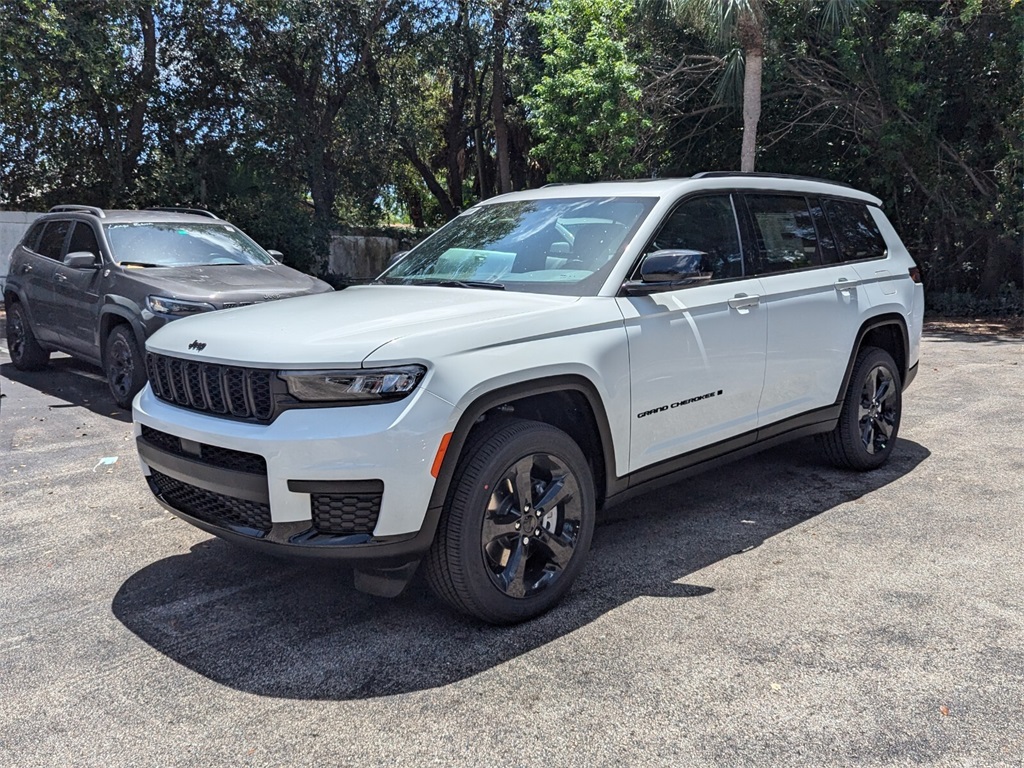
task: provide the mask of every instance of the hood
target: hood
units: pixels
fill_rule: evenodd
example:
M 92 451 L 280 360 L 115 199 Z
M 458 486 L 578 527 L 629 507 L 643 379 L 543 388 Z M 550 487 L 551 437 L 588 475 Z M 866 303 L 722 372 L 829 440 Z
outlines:
M 524 318 L 556 312 L 580 301 L 573 297 L 426 286 L 354 286 L 335 293 L 301 297 L 184 318 L 162 327 L 147 341 L 148 350 L 183 358 L 256 367 L 286 367 L 359 366 L 375 349 L 402 339 L 401 347 L 426 360 L 440 347 L 464 348 L 518 331 Z
M 327 291 L 331 288 L 324 282 L 281 264 L 268 265 L 228 265 L 160 268 L 125 268 L 125 274 L 138 283 L 149 287 L 151 292 L 177 299 L 212 302 L 216 307 L 228 302 L 260 302 L 290 296 Z

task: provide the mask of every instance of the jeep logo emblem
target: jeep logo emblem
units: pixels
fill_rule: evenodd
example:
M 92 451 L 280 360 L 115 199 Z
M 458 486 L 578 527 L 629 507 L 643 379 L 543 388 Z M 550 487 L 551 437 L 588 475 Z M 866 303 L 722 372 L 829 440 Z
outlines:
M 191 350 L 200 351 L 204 350 L 207 345 L 205 342 L 201 342 L 197 340 L 195 340 L 188 345 L 188 349 Z

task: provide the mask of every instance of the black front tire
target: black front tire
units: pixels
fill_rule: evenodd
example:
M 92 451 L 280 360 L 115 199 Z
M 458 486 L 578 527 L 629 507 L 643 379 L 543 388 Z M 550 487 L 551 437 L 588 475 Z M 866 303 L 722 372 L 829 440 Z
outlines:
M 8 349 L 14 366 L 19 370 L 28 371 L 41 369 L 47 365 L 51 354 L 40 346 L 31 328 L 27 314 L 19 302 L 10 303 L 7 314 L 6 331 Z
M 871 470 L 881 466 L 888 460 L 896 441 L 902 413 L 902 385 L 900 373 L 893 359 L 885 350 L 874 347 L 864 347 L 858 354 L 837 425 L 831 432 L 822 436 L 821 441 L 825 454 L 836 467 L 860 470 Z
M 104 356 L 104 367 L 110 390 L 117 405 L 126 410 L 131 408 L 132 400 L 145 384 L 146 374 L 142 355 L 133 333 L 129 327 L 123 324 L 113 327 L 108 336 Z
M 564 432 L 544 423 L 510 419 L 484 423 L 467 445 L 455 473 L 439 523 L 438 533 L 427 558 L 427 580 L 434 592 L 456 609 L 493 624 L 511 624 L 530 619 L 550 609 L 566 594 L 583 566 L 592 540 L 596 501 L 591 469 L 579 446 Z

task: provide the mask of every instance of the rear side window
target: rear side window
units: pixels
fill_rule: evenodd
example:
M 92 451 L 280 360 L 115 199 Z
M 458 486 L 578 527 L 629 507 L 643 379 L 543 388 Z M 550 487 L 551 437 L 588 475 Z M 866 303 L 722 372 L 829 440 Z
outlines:
M 72 222 L 68 221 L 52 221 L 46 223 L 36 251 L 40 254 L 52 259 L 59 260 L 62 258 L 62 249 L 65 238 L 70 228 Z
M 87 252 L 91 253 L 95 256 L 99 256 L 100 252 L 97 239 L 92 227 L 88 224 L 83 222 L 76 222 L 67 250 L 68 253 L 81 252 Z
M 37 249 L 37 245 L 41 232 L 45 226 L 45 222 L 36 222 L 29 229 L 22 240 L 22 245 L 27 248 L 34 251 Z
M 760 256 L 760 274 L 795 270 L 821 265 L 821 259 L 818 253 L 818 237 L 805 197 L 800 196 L 768 195 L 747 195 L 746 199 L 754 227 L 755 238 Z
M 884 258 L 887 252 L 886 243 L 865 204 L 848 201 L 824 200 L 823 205 L 836 240 L 841 259 L 847 261 Z
M 711 280 L 718 280 L 744 276 L 743 257 L 732 200 L 729 195 L 715 195 L 695 198 L 685 201 L 674 210 L 646 250 L 647 254 L 657 250 L 672 249 L 691 250 L 700 254 L 702 271 L 711 274 Z

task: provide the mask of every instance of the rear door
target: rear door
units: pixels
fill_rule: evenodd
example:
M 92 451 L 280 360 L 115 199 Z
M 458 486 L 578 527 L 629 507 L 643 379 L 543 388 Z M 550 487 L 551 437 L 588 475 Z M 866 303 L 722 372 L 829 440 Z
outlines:
M 12 265 L 15 277 L 22 289 L 33 332 L 39 341 L 51 344 L 60 344 L 59 326 L 60 314 L 53 286 L 55 273 L 58 262 L 62 257 L 64 245 L 72 224 L 70 220 L 50 220 L 43 224 L 38 239 L 34 239 L 30 232 Z
M 762 428 L 836 402 L 862 316 L 869 304 L 858 274 L 849 264 L 842 263 L 819 199 L 800 194 L 751 192 L 744 195 L 752 238 L 756 246 L 756 269 L 762 284 L 764 305 L 767 315 L 767 350 L 764 385 L 758 412 L 758 424 Z
M 725 193 L 686 198 L 672 212 L 645 250 L 682 249 L 697 251 L 704 255 L 704 268 L 711 275 L 708 282 L 644 296 L 619 297 L 617 301 L 625 318 L 630 358 L 631 398 L 630 472 L 635 471 L 747 432 L 752 443 L 765 366 L 766 314 L 761 301 L 761 281 L 747 274 L 732 195 Z
M 63 344 L 66 348 L 84 357 L 98 361 L 100 356 L 100 343 L 98 337 L 98 317 L 100 297 L 99 286 L 102 279 L 102 269 L 71 268 L 61 263 L 56 265 L 53 284 L 56 300 L 61 309 L 61 320 L 59 330 Z M 68 241 L 64 255 L 79 252 L 92 252 L 97 260 L 97 265 L 101 265 L 101 251 L 92 226 L 88 222 L 76 221 Z

